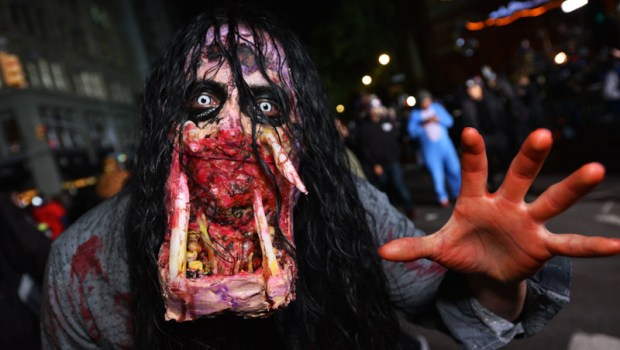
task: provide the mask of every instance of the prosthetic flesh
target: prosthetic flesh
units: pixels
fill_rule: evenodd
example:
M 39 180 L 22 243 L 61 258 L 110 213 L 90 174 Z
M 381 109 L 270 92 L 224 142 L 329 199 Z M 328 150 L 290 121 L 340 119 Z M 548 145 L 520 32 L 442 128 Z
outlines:
M 250 140 L 242 133 L 219 132 L 216 137 L 196 138 L 195 124 L 189 123 L 185 125 L 183 141 L 173 153 L 173 161 L 166 187 L 169 231 L 161 248 L 159 258 L 160 277 L 166 303 L 166 318 L 178 321 L 191 320 L 201 316 L 212 316 L 228 310 L 246 317 L 264 316 L 276 309 L 286 306 L 295 296 L 294 284 L 297 272 L 293 258 L 283 249 L 274 246 L 276 196 L 275 187 L 252 153 Z M 277 137 L 272 129 L 261 130 L 258 138 L 261 155 L 274 175 L 283 199 L 278 223 L 288 240 L 293 243 L 291 218 L 296 189 L 306 191 L 285 149 L 291 148 L 286 139 Z

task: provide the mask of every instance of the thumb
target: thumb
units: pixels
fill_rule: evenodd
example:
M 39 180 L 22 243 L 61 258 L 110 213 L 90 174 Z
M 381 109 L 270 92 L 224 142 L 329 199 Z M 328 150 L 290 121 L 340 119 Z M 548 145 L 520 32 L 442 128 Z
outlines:
M 423 258 L 426 258 L 430 256 L 432 252 L 433 243 L 432 242 L 433 236 L 425 236 L 421 237 L 411 237 L 396 239 L 385 244 L 379 248 L 379 255 L 384 259 L 394 261 L 411 261 Z

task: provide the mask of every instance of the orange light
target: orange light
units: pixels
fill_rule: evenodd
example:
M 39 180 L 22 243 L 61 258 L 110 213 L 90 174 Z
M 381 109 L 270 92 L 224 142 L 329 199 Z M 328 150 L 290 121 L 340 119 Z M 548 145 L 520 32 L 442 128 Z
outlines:
M 7 53 L 3 51 L 0 51 L 0 65 L 2 72 L 2 77 L 6 86 L 14 88 L 25 88 L 27 85 L 25 77 L 19 57 L 16 55 Z
M 562 0 L 558 1 L 552 1 L 544 5 L 534 8 L 517 11 L 510 15 L 510 16 L 498 18 L 490 18 L 483 21 L 475 22 L 468 22 L 465 24 L 465 28 L 470 31 L 476 31 L 492 26 L 504 26 L 512 23 L 520 18 L 535 17 L 539 16 L 543 14 L 552 9 L 557 8 L 561 6 Z

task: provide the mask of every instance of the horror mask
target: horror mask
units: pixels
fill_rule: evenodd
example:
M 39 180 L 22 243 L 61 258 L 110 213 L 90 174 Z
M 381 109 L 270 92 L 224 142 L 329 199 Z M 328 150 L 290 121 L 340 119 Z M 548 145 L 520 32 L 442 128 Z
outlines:
M 293 253 L 292 211 L 298 192 L 306 193 L 306 189 L 297 172 L 297 145 L 290 133 L 290 124 L 296 122 L 291 108 L 294 98 L 284 56 L 276 43 L 264 36 L 258 37 L 242 27 L 234 33 L 224 27 L 208 31 L 204 45 L 197 48 L 199 63 L 194 70 L 186 69 L 196 75 L 187 89 L 187 119 L 173 136 L 174 148 L 169 176 L 166 183 L 166 201 L 168 228 L 158 258 L 159 277 L 166 306 L 165 319 L 183 321 L 230 312 L 247 317 L 264 316 L 276 309 L 284 307 L 295 298 L 295 283 L 297 272 Z M 185 65 L 192 66 L 189 57 Z

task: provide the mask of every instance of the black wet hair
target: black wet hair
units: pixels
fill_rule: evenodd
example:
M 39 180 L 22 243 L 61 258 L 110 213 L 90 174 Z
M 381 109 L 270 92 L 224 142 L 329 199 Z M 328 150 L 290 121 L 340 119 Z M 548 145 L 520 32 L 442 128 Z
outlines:
M 348 169 L 344 148 L 335 127 L 335 118 L 313 62 L 299 38 L 288 26 L 269 13 L 247 5 L 233 4 L 200 15 L 178 32 L 154 66 L 146 82 L 140 116 L 141 122 L 140 140 L 131 187 L 131 202 L 127 220 L 127 244 L 132 292 L 132 326 L 136 349 L 193 348 L 244 349 L 251 344 L 256 348 L 263 348 L 260 343 L 281 341 L 284 347 L 291 348 L 296 343 L 307 349 L 393 349 L 399 334 L 398 320 L 388 295 L 387 282 L 377 250 L 378 245 L 367 224 L 366 214 L 357 192 L 354 178 Z M 294 144 L 298 145 L 299 173 L 309 192 L 307 196 L 300 196 L 294 210 L 295 256 L 298 264 L 297 299 L 287 308 L 266 319 L 248 319 L 227 315 L 180 323 L 164 320 L 165 309 L 158 278 L 158 254 L 167 228 L 166 211 L 164 204 L 165 184 L 170 168 L 174 143 L 178 136 L 175 132 L 190 116 L 186 106 L 187 90 L 195 81 L 207 30 L 227 25 L 233 33 L 242 25 L 250 29 L 259 48 L 269 42 L 277 42 L 284 54 L 282 67 L 290 69 L 292 91 L 279 88 L 282 105 L 293 109 L 298 118 L 294 121 L 284 120 Z M 221 59 L 230 64 L 240 93 L 241 107 L 247 115 L 254 116 L 251 94 L 243 78 L 236 53 L 238 46 L 235 38 L 229 36 L 226 42 L 218 44 Z M 265 58 L 259 54 L 256 61 L 267 79 Z M 260 121 L 253 117 L 253 125 Z M 289 104 L 293 95 L 295 104 Z

